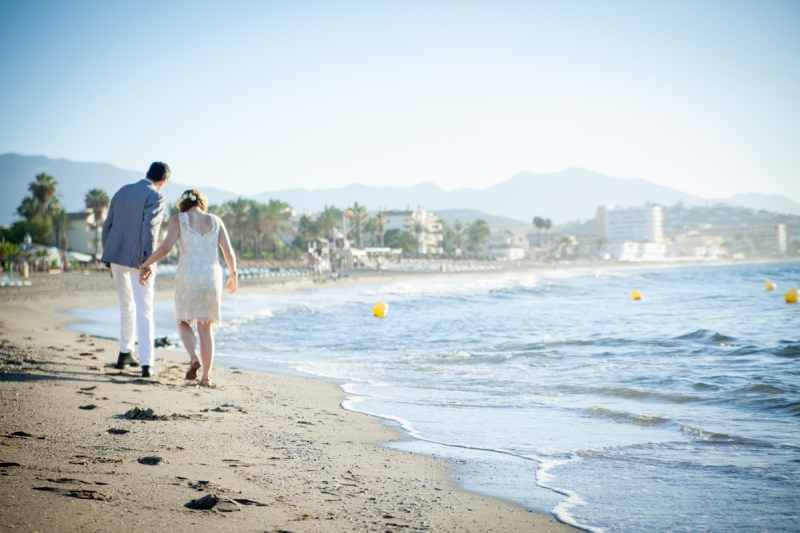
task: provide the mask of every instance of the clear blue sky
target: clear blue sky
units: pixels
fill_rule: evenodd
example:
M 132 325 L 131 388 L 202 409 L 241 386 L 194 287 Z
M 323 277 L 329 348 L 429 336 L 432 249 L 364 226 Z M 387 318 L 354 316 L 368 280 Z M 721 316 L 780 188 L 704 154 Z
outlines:
M 779 193 L 800 201 L 800 1 L 649 1 L 321 2 L 65 2 L 0 0 L 0 151 L 103 162 L 143 172 L 153 159 L 168 161 L 180 183 L 218 187 L 246 194 L 291 187 L 320 188 L 356 183 L 401 185 L 432 181 L 450 189 L 461 186 L 484 187 L 521 171 L 550 172 L 574 165 L 623 177 L 640 177 L 704 196 L 725 196 L 738 192 Z

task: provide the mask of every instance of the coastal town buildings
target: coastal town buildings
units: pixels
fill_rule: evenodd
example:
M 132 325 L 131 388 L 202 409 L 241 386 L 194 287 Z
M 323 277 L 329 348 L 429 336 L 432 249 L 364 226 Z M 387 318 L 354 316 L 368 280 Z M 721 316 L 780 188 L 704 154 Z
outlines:
M 661 206 L 649 205 L 643 207 L 625 208 L 609 205 L 597 207 L 598 233 L 599 240 L 603 244 L 605 253 L 619 261 L 656 261 L 664 259 L 667 251 L 666 246 L 663 242 L 663 215 Z
M 392 210 L 385 212 L 386 221 L 384 226 L 386 231 L 394 229 L 405 231 L 415 236 L 418 244 L 417 253 L 422 254 L 443 254 L 443 245 L 442 225 L 435 214 L 429 212 L 422 206 L 418 206 L 416 210 L 408 209 L 404 211 Z
M 509 260 L 509 261 L 523 259 L 526 255 L 530 247 L 527 236 L 527 230 L 520 228 L 492 228 L 490 236 L 490 240 L 488 248 L 489 255 L 498 259 Z
M 739 254 L 745 257 L 785 255 L 787 251 L 787 233 L 785 224 L 776 224 L 778 225 L 762 226 L 715 228 L 714 227 L 702 230 L 698 233 L 705 236 L 714 236 L 722 240 L 722 244 L 727 248 L 730 254 Z
M 663 239 L 663 214 L 661 206 L 653 205 L 631 208 L 623 208 L 610 206 L 598 206 L 597 211 L 599 237 L 609 243 L 640 242 L 661 243 Z
M 102 217 L 96 221 L 93 210 L 87 209 L 67 214 L 68 218 L 67 227 L 67 238 L 68 250 L 82 254 L 94 256 L 95 253 L 101 255 L 103 251 L 101 239 L 102 227 L 108 210 L 106 207 L 102 212 Z M 58 235 L 58 242 L 56 242 L 56 232 L 52 232 L 45 240 L 42 244 L 59 248 L 62 246 L 62 237 Z

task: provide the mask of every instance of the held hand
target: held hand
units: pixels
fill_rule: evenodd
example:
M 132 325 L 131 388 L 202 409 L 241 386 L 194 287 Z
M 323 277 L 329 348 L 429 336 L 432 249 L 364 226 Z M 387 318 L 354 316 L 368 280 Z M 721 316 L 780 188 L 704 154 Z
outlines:
M 144 267 L 140 268 L 140 284 L 144 286 L 148 284 L 149 280 L 152 275 L 153 271 L 151 266 L 147 266 L 149 267 Z
M 238 287 L 237 277 L 236 276 L 232 276 L 228 278 L 227 283 L 227 287 L 230 295 L 237 291 Z

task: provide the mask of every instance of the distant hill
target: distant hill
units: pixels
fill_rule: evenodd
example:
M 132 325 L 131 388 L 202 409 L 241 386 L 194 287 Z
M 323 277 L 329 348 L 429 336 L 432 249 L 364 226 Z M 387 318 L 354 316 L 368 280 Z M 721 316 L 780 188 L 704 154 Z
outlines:
M 399 209 L 420 205 L 450 221 L 474 211 L 495 217 L 498 224 L 529 224 L 534 216 L 549 218 L 556 224 L 594 218 L 597 205 L 637 206 L 650 202 L 668 206 L 682 202 L 688 206 L 714 205 L 720 203 L 749 208 L 800 215 L 800 204 L 786 197 L 753 194 L 735 195 L 727 199 L 706 199 L 641 179 L 619 178 L 583 169 L 572 168 L 559 172 L 544 174 L 522 172 L 503 182 L 483 189 L 465 188 L 448 191 L 431 182 L 405 187 L 379 187 L 359 185 L 320 190 L 286 189 L 259 193 L 253 197 L 263 202 L 274 197 L 288 203 L 300 212 L 306 209 L 318 212 L 327 205 L 346 207 L 357 201 L 372 210 L 380 208 Z M 38 172 L 48 172 L 58 180 L 63 204 L 68 210 L 81 210 L 85 193 L 96 186 L 111 194 L 123 185 L 142 178 L 146 169 L 134 172 L 103 163 L 81 163 L 60 159 L 3 153 L 0 157 L 0 183 L 3 193 L 0 197 L 0 225 L 15 221 L 14 212 L 27 191 L 27 185 Z M 240 196 L 224 190 L 202 187 L 213 203 L 221 203 Z M 169 200 L 174 201 L 187 186 L 170 181 L 164 190 Z M 456 216 L 447 212 L 454 210 L 463 213 Z
M 753 193 L 747 194 L 736 194 L 727 199 L 719 200 L 718 203 L 723 203 L 733 206 L 744 207 L 784 214 L 800 215 L 799 204 L 788 198 L 778 195 L 765 195 Z
M 549 218 L 557 223 L 594 218 L 598 205 L 612 204 L 624 207 L 642 205 L 649 202 L 670 206 L 682 201 L 685 205 L 712 205 L 721 203 L 792 214 L 800 214 L 800 204 L 782 196 L 768 196 L 755 194 L 737 195 L 729 199 L 709 199 L 696 196 L 642 179 L 619 178 L 583 169 L 571 168 L 560 172 L 545 174 L 522 172 L 504 182 L 482 189 L 465 188 L 447 191 L 432 183 L 425 183 L 407 187 L 377 187 L 357 185 L 321 190 L 287 189 L 260 193 L 255 197 L 262 201 L 272 198 L 278 198 L 292 205 L 298 212 L 307 209 L 318 212 L 326 205 L 347 206 L 356 201 L 373 209 L 380 207 L 399 209 L 421 205 L 436 213 L 455 209 L 479 211 L 493 215 L 528 222 L 535 216 Z
M 431 182 L 408 187 L 375 187 L 355 185 L 340 188 L 312 191 L 297 189 L 290 189 L 261 193 L 255 197 L 261 200 L 278 198 L 291 204 L 298 210 L 309 209 L 319 212 L 325 205 L 350 206 L 355 200 L 371 208 L 382 206 L 392 210 L 421 205 L 434 212 L 455 209 L 475 210 L 516 220 L 529 221 L 536 215 L 562 222 L 575 219 L 593 218 L 597 205 L 611 203 L 625 206 L 643 204 L 648 201 L 672 204 L 682 201 L 688 204 L 702 203 L 708 200 L 639 179 L 621 179 L 581 169 L 568 169 L 562 172 L 549 174 L 519 173 L 506 181 L 483 189 L 465 188 L 447 191 Z
M 2 187 L 0 198 L 0 224 L 9 224 L 15 220 L 16 209 L 24 197 L 28 194 L 27 187 L 36 174 L 43 172 L 54 176 L 57 182 L 61 205 L 69 211 L 77 211 L 84 208 L 84 196 L 91 188 L 99 188 L 105 191 L 111 196 L 123 185 L 137 181 L 143 178 L 147 170 L 135 171 L 126 170 L 104 163 L 75 162 L 63 159 L 52 159 L 41 156 L 26 156 L 14 154 L 1 154 L 0 159 L 0 183 Z M 203 188 L 203 192 L 215 203 L 220 203 L 239 196 L 233 193 L 211 188 Z M 170 180 L 163 191 L 169 201 L 176 201 L 182 192 L 189 187 Z

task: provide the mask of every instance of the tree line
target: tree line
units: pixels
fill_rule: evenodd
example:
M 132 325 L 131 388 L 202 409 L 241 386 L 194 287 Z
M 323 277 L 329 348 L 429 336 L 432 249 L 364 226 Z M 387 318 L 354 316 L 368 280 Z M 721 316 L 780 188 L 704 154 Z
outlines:
M 57 190 L 58 183 L 53 176 L 44 173 L 36 174 L 33 182 L 29 183 L 28 188 L 29 195 L 25 196 L 16 210 L 16 214 L 20 219 L 7 228 L 2 228 L 0 235 L 2 239 L 4 256 L 15 255 L 14 245 L 21 244 L 26 235 L 30 235 L 32 243 L 43 243 L 49 236 L 54 235 L 57 246 L 65 251 L 69 247 L 67 230 L 69 222 L 69 218 L 65 209 L 60 206 Z M 95 188 L 87 192 L 84 199 L 86 208 L 92 210 L 96 221 L 100 220 L 104 209 L 110 205 L 110 200 L 108 196 L 103 190 Z M 99 248 L 99 227 L 95 228 L 97 245 Z
M 242 259 L 298 259 L 304 257 L 310 243 L 320 239 L 332 240 L 335 230 L 342 232 L 347 231 L 347 237 L 359 249 L 367 246 L 401 248 L 408 254 L 417 254 L 419 241 L 427 230 L 419 222 L 402 229 L 386 229 L 387 213 L 382 210 L 370 215 L 366 206 L 357 202 L 343 210 L 333 206 L 327 206 L 315 216 L 305 214 L 294 220 L 292 206 L 275 198 L 265 203 L 251 199 L 240 198 L 220 204 L 209 206 L 209 212 L 220 216 L 228 229 L 234 247 Z M 34 243 L 42 243 L 52 236 L 57 246 L 66 251 L 69 247 L 67 231 L 69 220 L 67 212 L 59 204 L 58 183 L 53 176 L 41 172 L 28 187 L 28 193 L 15 212 L 20 219 L 9 228 L 2 228 L 2 241 L 19 245 L 28 233 Z M 455 254 L 461 251 L 477 254 L 483 245 L 489 242 L 490 230 L 486 222 L 479 219 L 467 224 L 457 221 L 451 226 L 441 220 L 442 247 L 447 254 Z M 101 223 L 103 211 L 111 204 L 107 193 L 100 189 L 92 189 L 85 194 L 85 208 L 92 210 L 96 221 Z M 99 253 L 100 223 L 95 225 L 96 254 Z M 170 204 L 169 213 L 170 217 L 178 212 L 177 206 Z

